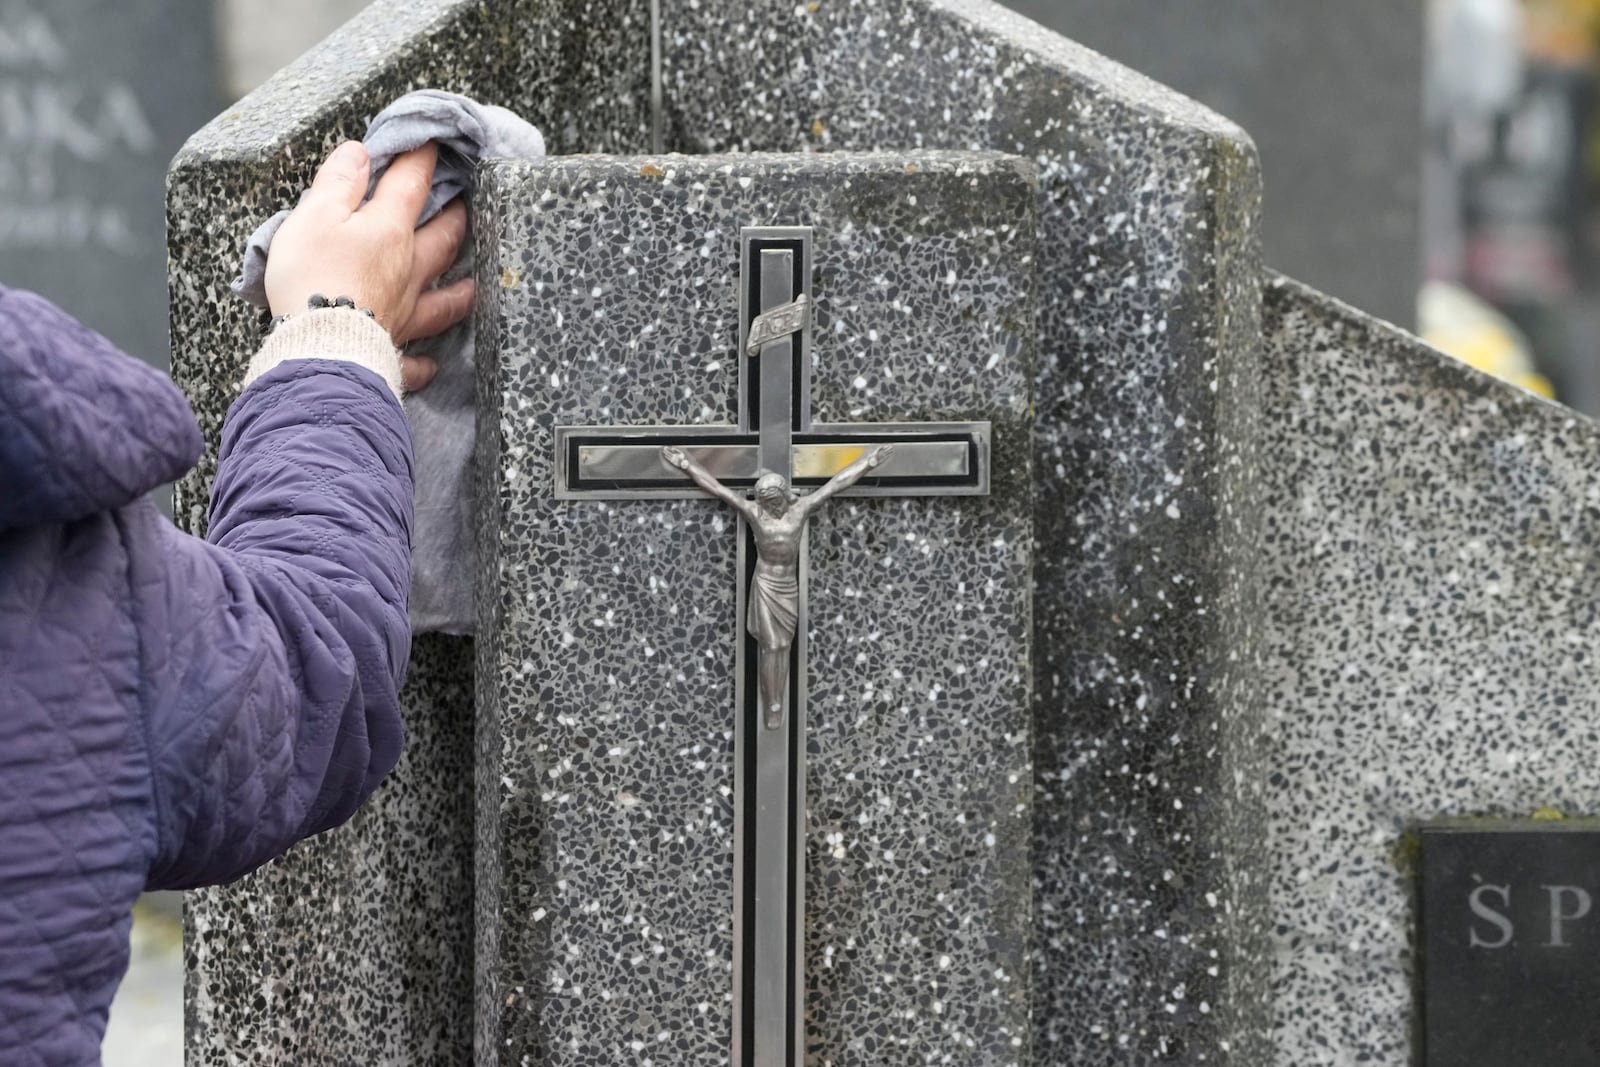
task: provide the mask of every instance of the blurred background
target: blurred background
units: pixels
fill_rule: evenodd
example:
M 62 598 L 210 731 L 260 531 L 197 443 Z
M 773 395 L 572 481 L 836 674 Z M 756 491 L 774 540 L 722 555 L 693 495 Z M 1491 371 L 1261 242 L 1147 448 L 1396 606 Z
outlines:
M 1592 415 L 1600 412 L 1600 200 L 1600 109 L 1595 108 L 1600 38 L 1600 0 L 1434 0 L 1431 9 L 1425 107 L 1424 184 L 1426 279 L 1418 306 L 1424 333 L 1438 345 L 1486 370 L 1502 374 Z
M 1267 264 L 1417 332 L 1458 359 L 1594 416 L 1600 409 L 1600 0 L 1010 0 L 1016 10 L 1216 108 L 1248 129 L 1260 149 L 1265 177 L 1264 247 Z M 0 282 L 41 290 L 133 353 L 162 368 L 167 365 L 163 174 L 185 137 L 361 9 L 365 0 L 0 0 Z M 138 910 L 133 968 L 112 1016 L 105 1061 L 108 1067 L 178 1067 L 181 1056 L 181 933 L 175 897 L 151 897 Z
M 1600 415 L 1600 110 L 1595 106 L 1600 47 L 1600 0 L 1023 0 L 1007 0 L 1010 7 L 1178 89 L 1240 123 L 1258 143 L 1265 177 L 1263 239 L 1267 264 L 1390 321 L 1414 329 L 1433 344 L 1477 367 L 1589 414 Z

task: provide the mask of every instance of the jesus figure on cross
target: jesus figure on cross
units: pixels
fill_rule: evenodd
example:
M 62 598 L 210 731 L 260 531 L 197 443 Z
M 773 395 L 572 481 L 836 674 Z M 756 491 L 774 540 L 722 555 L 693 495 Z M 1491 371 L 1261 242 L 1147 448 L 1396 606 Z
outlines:
M 760 649 L 759 686 L 766 728 L 781 728 L 790 659 L 799 613 L 799 587 L 798 564 L 802 536 L 808 516 L 831 497 L 848 488 L 889 457 L 894 445 L 883 445 L 856 459 L 813 492 L 797 499 L 783 475 L 767 472 L 756 479 L 752 501 L 724 485 L 680 447 L 666 446 L 660 451 L 665 462 L 687 473 L 701 488 L 729 505 L 743 516 L 753 533 L 757 554 L 746 626 Z

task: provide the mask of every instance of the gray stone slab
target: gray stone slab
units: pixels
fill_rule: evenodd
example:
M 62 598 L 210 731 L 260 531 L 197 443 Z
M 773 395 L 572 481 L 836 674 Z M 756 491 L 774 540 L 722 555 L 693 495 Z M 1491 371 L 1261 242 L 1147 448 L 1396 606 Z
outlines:
M 1200 101 L 1239 123 L 1259 146 L 1265 182 L 1262 242 L 1268 264 L 1379 317 L 1405 326 L 1415 321 L 1416 295 L 1423 276 L 1421 227 L 1423 80 L 1425 65 L 1424 4 L 1409 0 L 1232 0 L 1220 5 L 1181 0 L 1010 0 L 1008 6 L 1071 38 Z
M 409 747 L 400 767 L 359 822 L 299 849 L 238 887 L 190 894 L 187 913 L 190 948 L 188 1048 L 201 1061 L 252 1064 L 319 1062 L 469 1062 L 472 929 L 469 850 L 472 817 L 463 800 L 471 775 L 471 657 L 449 641 L 418 641 L 406 695 Z M 221 422 L 259 338 L 262 317 L 227 291 L 246 238 L 259 222 L 296 199 L 326 151 L 340 138 L 360 135 L 368 118 L 411 87 L 428 86 L 464 92 L 536 117 L 554 151 L 640 151 L 648 139 L 646 4 L 617 0 L 574 11 L 528 0 L 386 0 L 368 7 L 342 34 L 319 47 L 195 135 L 175 160 L 168 181 L 174 374 L 191 398 L 210 446 L 198 469 L 178 490 L 178 515 L 189 529 L 200 532 Z
M 1036 647 L 1035 1056 L 1040 1063 L 1221 1062 L 1231 1034 L 1257 1032 L 1246 1020 L 1224 1021 L 1230 985 L 1257 987 L 1253 955 L 1239 974 L 1227 972 L 1236 895 L 1258 892 L 1248 875 L 1234 878 L 1224 857 L 1235 828 L 1252 824 L 1246 795 L 1224 811 L 1232 770 L 1222 734 L 1217 647 L 1223 633 L 1217 503 L 1221 457 L 1219 386 L 1231 354 L 1253 352 L 1259 333 L 1260 280 L 1256 225 L 1260 183 L 1254 148 L 1238 127 L 1152 81 L 983 0 L 827 0 L 819 4 L 704 0 L 666 6 L 666 97 L 673 145 L 692 151 L 959 148 L 1003 150 L 1034 159 L 1040 167 L 1040 362 L 1034 386 L 1039 555 L 1033 613 Z
M 116 0 L 81 0 L 72 4 L 10 3 L 0 8 L 0 131 L 6 146 L 0 157 L 0 279 L 5 285 L 38 290 L 131 353 L 165 370 L 168 364 L 162 183 L 167 163 L 184 139 L 213 115 L 221 102 L 217 81 L 213 4 L 207 0 L 154 0 L 134 5 Z
M 1265 818 L 1235 857 L 1266 892 L 1249 924 L 1265 957 L 1272 995 L 1251 994 L 1269 1013 L 1275 1053 L 1277 1064 L 1410 1064 L 1414 1020 L 1412 883 L 1400 837 L 1415 822 L 1451 816 L 1525 816 L 1548 804 L 1574 815 L 1594 815 L 1599 794 L 1600 665 L 1593 653 L 1600 603 L 1595 547 L 1600 539 L 1600 429 L 1589 419 L 1472 371 L 1396 330 L 1297 284 L 1277 279 L 1266 288 L 1264 344 L 1257 364 L 1240 363 L 1251 414 L 1234 422 L 1223 507 L 1235 553 L 1228 579 L 1240 615 L 1229 633 L 1229 720 L 1241 752 L 1239 795 Z
M 815 225 L 816 340 L 811 393 L 817 421 L 992 420 L 995 430 L 994 493 L 988 497 L 837 501 L 811 520 L 810 567 L 807 926 L 808 1056 L 818 1062 L 1028 1063 L 1032 664 L 1028 612 L 1033 556 L 1030 420 L 1037 187 L 1032 165 L 1006 156 L 903 152 L 889 156 L 753 156 L 559 160 L 489 167 L 477 200 L 478 262 L 493 265 L 480 350 L 500 353 L 479 402 L 500 417 L 480 422 L 481 588 L 495 591 L 480 637 L 479 1046 L 507 1064 L 728 1063 L 733 1014 L 733 659 L 742 624 L 735 616 L 735 523 L 714 501 L 555 501 L 553 427 L 573 424 L 729 423 L 736 417 L 739 228 L 753 224 Z

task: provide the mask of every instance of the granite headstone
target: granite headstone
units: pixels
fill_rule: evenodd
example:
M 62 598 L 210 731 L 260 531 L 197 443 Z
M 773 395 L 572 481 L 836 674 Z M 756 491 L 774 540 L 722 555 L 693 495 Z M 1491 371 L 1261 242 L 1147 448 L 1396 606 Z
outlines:
M 1511 818 L 1549 806 L 1573 816 L 1594 816 L 1600 791 L 1600 660 L 1591 651 L 1600 623 L 1600 428 L 1587 418 L 1475 372 L 1404 333 L 1293 282 L 1271 277 L 1265 289 L 1262 343 L 1232 366 L 1221 387 L 1231 396 L 1222 462 L 1229 473 L 1222 498 L 1228 595 L 1223 664 L 1227 730 L 1237 741 L 1230 773 L 1230 797 L 1260 820 L 1229 859 L 1254 892 L 1236 900 L 1242 944 L 1260 947 L 1235 959 L 1234 972 L 1254 956 L 1260 985 L 1232 991 L 1261 1007 L 1280 1064 L 1412 1064 L 1418 1027 L 1413 873 L 1400 859 L 1406 834 L 1415 824 L 1456 817 Z
M 164 181 L 167 163 L 186 137 L 215 113 L 219 103 L 212 0 L 73 0 L 69 4 L 6 0 L 0 7 L 0 236 L 0 283 L 42 292 L 131 353 L 164 369 L 168 362 Z
M 1218 860 L 1233 817 L 1193 798 L 1221 797 L 1225 766 L 1208 654 L 1222 617 L 1215 612 L 1216 385 L 1222 360 L 1257 339 L 1260 286 L 1254 215 L 1259 184 L 1252 149 L 1239 128 L 1152 82 L 984 2 L 675 5 L 662 9 L 668 147 L 691 152 L 910 149 L 939 144 L 1020 154 L 1039 167 L 1039 329 L 1032 454 L 1033 489 L 1035 529 L 1055 547 L 1035 557 L 1033 624 L 1031 1034 L 1012 1034 L 1005 1049 L 957 1041 L 956 1062 L 1017 1064 L 1074 1056 L 1089 1064 L 1263 1041 L 1261 1026 L 1224 1026 L 1231 874 Z M 232 303 L 218 259 L 303 182 L 319 152 L 403 88 L 426 83 L 507 105 L 541 122 L 556 151 L 640 151 L 649 132 L 650 13 L 641 2 L 575 20 L 542 3 L 383 3 L 194 139 L 172 179 L 174 220 L 196 220 L 173 234 L 179 366 L 214 433 L 255 337 L 254 322 Z M 376 995 L 374 970 L 407 987 L 423 981 L 457 1005 L 462 918 L 456 910 L 397 908 L 406 884 L 438 877 L 442 865 L 425 852 L 377 856 L 360 828 L 297 852 L 243 886 L 197 898 L 191 913 L 191 1049 L 263 1063 L 285 1053 L 410 1055 L 398 1035 L 438 1017 Z M 531 616 L 509 631 L 483 619 L 478 659 L 480 843 L 501 842 L 475 864 L 477 960 L 493 984 L 480 986 L 478 1050 L 497 1059 L 505 1040 L 532 1041 L 565 1018 L 593 1023 L 564 1039 L 650 1049 L 652 1016 L 581 1003 L 538 930 L 545 883 L 497 878 L 534 860 L 493 828 L 528 821 L 491 803 L 506 745 L 491 713 L 514 663 L 496 649 L 500 632 L 522 641 Z M 407 838 L 471 843 L 475 834 L 456 820 L 454 783 L 432 778 L 427 806 L 396 810 L 381 797 L 368 820 L 407 819 Z M 288 904 L 375 861 L 393 875 L 336 913 Z M 907 992 L 887 973 L 844 1002 L 862 1038 L 901 1026 L 881 1008 Z M 461 730 L 460 712 L 433 705 L 444 661 L 424 656 L 412 714 Z M 543 262 L 556 238 L 530 232 L 536 243 L 499 257 L 517 273 Z M 894 782 L 847 769 L 862 800 L 894 800 Z M 852 922 L 883 922 L 899 901 L 866 893 Z M 590 313 L 657 319 L 658 296 L 643 306 L 594 307 Z M 309 923 L 319 944 L 361 943 L 362 953 L 302 953 Z M 304 1001 L 308 982 L 342 989 L 337 1006 Z M 1129 749 L 1160 761 L 1137 776 L 1117 773 Z M 676 1026 L 669 1033 L 724 1048 L 719 1033 Z M 912 254 L 932 255 L 948 237 L 930 228 Z M 492 351 L 494 313 L 483 307 L 479 351 Z M 653 776 L 678 753 L 641 748 Z M 428 1048 L 462 1055 L 455 1026 Z M 1000 999 L 1025 987 L 992 974 Z M 499 984 L 517 973 L 542 979 L 538 987 Z M 649 248 L 656 236 L 628 225 L 624 234 Z M 515 722 L 546 713 L 520 699 Z M 197 505 L 208 464 L 184 496 Z M 243 991 L 277 990 L 265 1007 Z M 496 955 L 504 945 L 520 946 L 521 960 Z M 699 644 L 671 658 L 704 658 Z M 686 309 L 711 302 L 690 292 Z
M 544 426 L 562 418 L 727 422 L 731 390 L 719 335 L 738 227 L 808 222 L 783 215 L 818 204 L 818 233 L 890 254 L 879 272 L 846 247 L 824 256 L 856 281 L 826 292 L 885 319 L 939 305 L 926 264 L 964 247 L 993 295 L 1019 289 L 1022 263 L 997 260 L 992 236 L 911 204 L 914 151 L 1004 152 L 1036 167 L 1038 226 L 1032 242 L 1037 314 L 1026 448 L 996 458 L 1025 465 L 1033 508 L 1029 594 L 1005 647 L 1029 649 L 1028 768 L 1012 770 L 1032 842 L 987 866 L 957 817 L 969 770 L 994 802 L 998 762 L 951 761 L 966 745 L 1015 743 L 983 718 L 897 732 L 894 717 L 867 718 L 860 765 L 853 731 L 820 733 L 809 784 L 822 847 L 807 937 L 824 955 L 814 976 L 820 1061 L 1233 1065 L 1409 1064 L 1416 1020 L 1409 883 L 1392 859 L 1403 832 L 1421 819 L 1558 807 L 1592 815 L 1600 664 L 1587 650 L 1600 626 L 1600 432 L 1588 421 L 1470 372 L 1384 324 L 1260 268 L 1257 157 L 1244 131 L 1176 94 L 985 0 L 710 0 L 663 6 L 659 41 L 643 1 L 576 10 L 530 0 L 387 0 L 190 143 L 171 181 L 178 368 L 213 438 L 257 334 L 226 291 L 231 255 L 256 221 L 293 196 L 327 146 L 404 89 L 427 83 L 519 109 L 545 127 L 555 153 L 641 153 L 649 143 L 652 44 L 660 44 L 667 148 L 729 159 L 570 160 L 546 173 L 497 169 L 479 209 L 480 297 L 482 576 L 475 668 L 461 642 L 420 642 L 407 704 L 421 737 L 394 781 L 357 821 L 231 889 L 198 895 L 190 911 L 190 1053 L 205 1061 L 264 1064 L 309 1058 L 455 1063 L 478 1061 L 724 1061 L 734 968 L 719 879 L 726 866 L 727 705 L 704 694 L 727 681 L 731 548 L 707 502 L 552 504 Z M 945 979 L 923 933 L 943 929 L 901 847 L 856 853 L 876 832 L 913 826 L 916 793 L 945 873 L 983 869 L 983 880 L 937 904 L 1010 931 L 1018 863 L 1028 864 L 1026 981 L 967 968 Z M 1019 562 L 943 523 L 1015 523 L 1005 495 L 945 512 L 863 505 L 814 543 L 820 571 L 864 555 L 854 537 L 895 513 L 914 531 L 873 558 L 992 561 L 999 595 L 1013 602 Z M 893 380 L 839 371 L 883 338 L 927 328 L 911 318 L 818 366 L 818 404 L 924 419 L 942 403 L 931 378 L 972 364 L 892 352 Z M 1030 1028 L 1001 1047 L 958 1032 L 935 982 L 987 999 L 980 1022 L 1024 1017 L 1004 998 L 1025 989 Z M 827 619 L 865 617 L 902 591 L 829 580 Z M 947 643 L 960 624 L 928 625 L 964 602 L 945 590 L 894 619 L 924 639 Z M 817 677 L 874 669 L 880 650 L 844 642 Z M 876 197 L 848 172 L 871 152 L 896 175 Z M 827 700 L 835 725 L 879 705 L 848 689 Z M 603 557 L 616 537 L 651 560 L 649 574 Z M 208 461 L 184 491 L 186 517 L 199 529 Z M 582 669 L 599 652 L 644 674 Z M 956 646 L 929 670 L 970 667 Z M 661 1011 L 637 1010 L 639 990 L 660 991 Z M 951 334 L 986 328 L 981 306 Z M 966 407 L 994 399 L 975 379 Z

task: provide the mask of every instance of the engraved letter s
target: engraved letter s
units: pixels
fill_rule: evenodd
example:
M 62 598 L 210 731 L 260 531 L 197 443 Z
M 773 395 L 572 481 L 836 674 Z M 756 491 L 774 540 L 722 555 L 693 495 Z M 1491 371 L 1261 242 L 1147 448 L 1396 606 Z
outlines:
M 1481 939 L 1475 927 L 1469 927 L 1469 946 L 1496 949 L 1508 946 L 1514 935 L 1514 926 L 1507 916 L 1490 908 L 1481 898 L 1486 892 L 1494 892 L 1500 895 L 1502 906 L 1509 907 L 1509 885 L 1479 885 L 1469 895 L 1469 906 L 1474 915 L 1486 920 L 1498 928 L 1502 934 L 1497 942 Z

